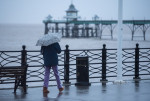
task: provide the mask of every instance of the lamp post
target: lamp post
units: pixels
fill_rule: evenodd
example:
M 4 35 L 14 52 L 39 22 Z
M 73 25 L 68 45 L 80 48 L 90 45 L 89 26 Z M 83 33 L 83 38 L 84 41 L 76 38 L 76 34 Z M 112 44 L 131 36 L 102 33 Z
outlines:
M 118 0 L 118 37 L 117 42 L 118 40 L 117 51 L 117 80 L 116 78 L 115 83 L 123 83 L 124 81 L 122 79 L 122 40 L 123 26 L 122 27 L 123 23 L 123 19 L 122 21 L 123 13 L 123 0 Z

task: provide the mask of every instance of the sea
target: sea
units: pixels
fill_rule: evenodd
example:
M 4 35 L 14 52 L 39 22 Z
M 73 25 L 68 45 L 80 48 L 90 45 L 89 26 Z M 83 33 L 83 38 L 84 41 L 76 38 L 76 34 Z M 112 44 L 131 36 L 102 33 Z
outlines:
M 29 50 L 38 50 L 41 48 L 38 46 L 36 46 L 36 43 L 39 38 L 44 35 L 44 24 L 0 24 L 0 51 L 3 50 L 20 50 L 22 49 L 22 45 L 26 45 L 26 48 Z M 117 28 L 114 29 L 113 37 L 115 37 L 112 40 L 110 36 L 107 36 L 108 35 L 110 35 L 110 33 L 107 29 L 103 31 L 103 35 L 106 35 L 106 36 L 102 36 L 102 39 L 98 38 L 100 37 L 94 38 L 62 38 L 60 44 L 62 49 L 65 49 L 65 46 L 68 45 L 70 49 L 98 49 L 102 48 L 103 44 L 106 44 L 106 48 L 117 48 L 118 41 L 117 40 Z M 135 32 L 135 36 L 133 40 L 131 40 L 132 38 L 131 30 L 125 25 L 124 24 L 123 30 L 122 47 L 125 48 L 134 48 L 136 43 L 138 43 L 140 48 L 149 48 L 150 46 L 150 27 L 146 32 L 146 40 L 143 39 L 143 37 L 138 37 L 143 35 L 142 31 L 139 29 Z

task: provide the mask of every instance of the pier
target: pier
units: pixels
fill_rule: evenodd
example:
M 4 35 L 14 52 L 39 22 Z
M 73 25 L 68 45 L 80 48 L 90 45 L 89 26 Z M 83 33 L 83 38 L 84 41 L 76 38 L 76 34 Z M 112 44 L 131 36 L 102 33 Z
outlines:
M 51 20 L 45 21 L 44 19 L 43 23 L 45 24 L 45 34 L 49 32 L 54 33 L 54 32 L 58 32 L 62 33 L 62 36 L 65 37 L 76 38 L 80 38 L 99 37 L 101 40 L 103 36 L 106 36 L 110 38 L 110 39 L 114 39 L 113 38 L 114 31 L 117 26 L 117 20 L 76 20 L 72 21 L 62 20 Z M 124 19 L 123 24 L 129 28 L 129 32 L 131 32 L 132 39 L 130 40 L 134 40 L 135 37 L 142 37 L 144 41 L 145 40 L 146 40 L 145 36 L 146 32 L 150 27 L 150 20 L 125 20 Z M 141 32 L 140 36 L 137 36 L 136 33 L 137 30 L 141 30 L 142 34 Z M 106 29 L 109 33 L 107 33 L 107 35 L 103 33 Z M 148 32 L 147 34 L 149 34 Z

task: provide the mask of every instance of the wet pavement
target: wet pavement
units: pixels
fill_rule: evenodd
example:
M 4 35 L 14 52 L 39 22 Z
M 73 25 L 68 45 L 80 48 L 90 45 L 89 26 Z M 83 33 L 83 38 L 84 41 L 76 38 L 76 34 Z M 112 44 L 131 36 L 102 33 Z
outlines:
M 125 83 L 121 84 L 115 84 L 112 82 L 101 84 L 103 83 L 92 83 L 91 86 L 77 86 L 73 85 L 69 86 L 64 86 L 65 90 L 61 93 L 59 93 L 56 87 L 57 86 L 51 86 L 49 87 L 50 93 L 46 94 L 43 94 L 42 91 L 42 87 L 30 88 L 28 88 L 27 93 L 28 94 L 24 94 L 20 89 L 18 89 L 16 94 L 13 93 L 13 89 L 10 89 L 0 90 L 0 101 L 150 101 L 150 80 L 142 80 L 138 82 L 132 81 L 126 81 Z

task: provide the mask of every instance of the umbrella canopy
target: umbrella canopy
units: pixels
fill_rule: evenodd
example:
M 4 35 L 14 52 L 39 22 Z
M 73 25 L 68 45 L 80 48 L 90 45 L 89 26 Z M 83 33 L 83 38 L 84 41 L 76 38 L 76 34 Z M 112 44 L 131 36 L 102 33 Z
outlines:
M 57 42 L 60 42 L 62 35 L 59 33 L 49 33 L 47 34 L 46 34 L 40 38 L 38 40 L 36 44 L 36 46 L 47 46 Z

